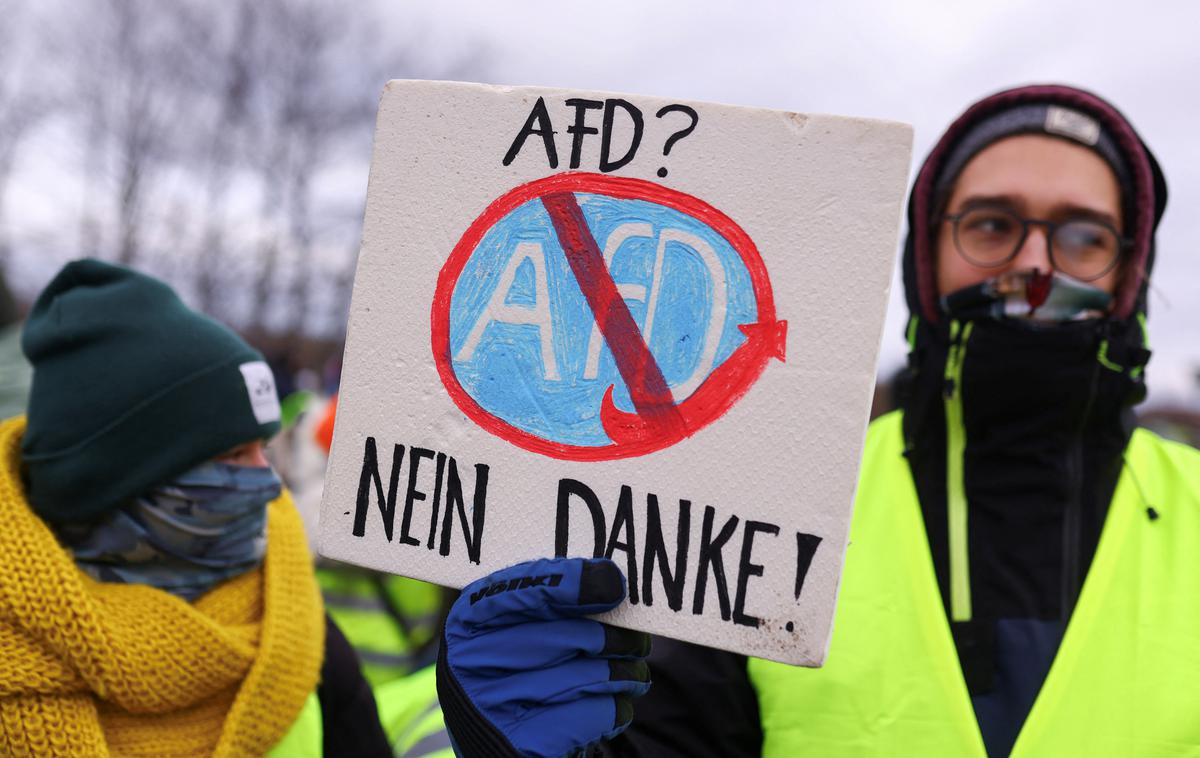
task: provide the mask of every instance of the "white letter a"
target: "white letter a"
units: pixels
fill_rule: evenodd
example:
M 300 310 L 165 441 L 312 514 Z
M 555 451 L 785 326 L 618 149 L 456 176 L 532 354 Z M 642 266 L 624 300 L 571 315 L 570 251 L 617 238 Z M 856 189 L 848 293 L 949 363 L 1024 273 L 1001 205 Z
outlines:
M 553 334 L 545 259 L 542 245 L 537 242 L 524 241 L 518 244 L 505 267 L 487 305 L 480 314 L 461 349 L 454 355 L 453 360 L 457 362 L 470 361 L 488 324 L 494 321 L 504 323 L 533 325 L 538 327 L 544 376 L 547 381 L 560 379 L 553 344 Z M 506 300 L 520 265 L 527 259 L 532 262 L 535 282 L 535 301 L 532 306 L 509 304 Z

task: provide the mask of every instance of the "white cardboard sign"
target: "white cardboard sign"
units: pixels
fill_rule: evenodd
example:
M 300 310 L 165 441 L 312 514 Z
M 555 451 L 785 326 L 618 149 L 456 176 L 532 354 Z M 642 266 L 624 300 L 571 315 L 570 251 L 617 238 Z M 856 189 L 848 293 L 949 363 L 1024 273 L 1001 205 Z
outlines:
M 912 132 L 904 124 L 590 92 L 394 80 L 381 97 L 361 251 L 353 295 L 337 421 L 321 515 L 321 552 L 326 556 L 457 588 L 521 559 L 558 555 L 611 555 L 629 579 L 630 599 L 605 619 L 612 623 L 797 665 L 821 665 L 829 639 L 895 252 Z

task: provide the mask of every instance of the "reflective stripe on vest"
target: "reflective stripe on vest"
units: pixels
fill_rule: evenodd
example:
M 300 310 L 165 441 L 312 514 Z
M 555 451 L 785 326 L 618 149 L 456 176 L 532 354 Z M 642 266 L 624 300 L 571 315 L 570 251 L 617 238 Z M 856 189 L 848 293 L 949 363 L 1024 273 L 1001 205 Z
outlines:
M 431 640 L 436 636 L 440 624 L 441 592 L 437 586 L 398 576 L 374 575 L 366 570 L 348 566 L 320 566 L 316 572 L 327 611 L 359 655 L 364 675 L 373 687 L 402 676 L 430 662 L 432 655 Z M 389 604 L 404 617 L 408 630 L 403 629 L 389 609 Z
M 1200 755 L 1200 513 L 1200 453 L 1138 429 L 1131 440 L 1096 554 L 1055 660 L 1011 755 L 1018 757 Z M 895 412 L 874 422 L 868 435 L 829 655 L 823 669 L 802 669 L 751 658 L 749 672 L 758 694 L 764 734 L 764 756 L 985 756 L 985 752 L 956 653 L 936 579 L 910 470 L 904 458 L 900 415 Z
M 395 756 L 443 758 L 453 758 L 454 754 L 437 697 L 435 667 L 431 665 L 404 678 L 387 683 L 377 688 L 375 692 L 380 718 Z
M 270 758 L 320 758 L 323 754 L 323 723 L 321 707 L 318 697 L 315 692 L 309 695 L 298 717 L 284 737 L 266 754 Z

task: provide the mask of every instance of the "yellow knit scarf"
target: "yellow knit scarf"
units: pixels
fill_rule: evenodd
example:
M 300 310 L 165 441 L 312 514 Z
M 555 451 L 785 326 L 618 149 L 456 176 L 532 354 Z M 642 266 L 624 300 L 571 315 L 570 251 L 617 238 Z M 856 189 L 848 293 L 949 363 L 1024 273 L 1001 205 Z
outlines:
M 225 582 L 191 604 L 164 591 L 146 586 L 98 582 L 79 570 L 48 527 L 26 505 L 19 478 L 19 448 L 25 420 L 19 418 L 0 423 L 0 755 L 99 756 L 262 755 L 288 731 L 317 682 L 325 645 L 323 612 L 300 519 L 286 494 L 268 506 L 268 547 L 262 567 Z

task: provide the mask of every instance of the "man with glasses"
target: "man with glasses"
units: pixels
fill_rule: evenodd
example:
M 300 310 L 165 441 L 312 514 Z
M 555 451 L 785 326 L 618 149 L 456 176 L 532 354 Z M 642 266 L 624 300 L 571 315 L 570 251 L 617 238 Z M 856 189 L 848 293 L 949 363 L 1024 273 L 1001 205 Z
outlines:
M 899 393 L 901 410 L 873 422 L 867 439 L 831 646 L 823 669 L 801 669 L 658 638 L 648 659 L 654 684 L 643 698 L 645 674 L 627 663 L 639 646 L 578 615 L 619 604 L 624 592 L 612 562 L 563 560 L 554 567 L 570 579 L 535 608 L 509 609 L 511 592 L 469 604 L 472 592 L 507 577 L 504 571 L 468 587 L 447 621 L 437 683 L 447 723 L 461 755 L 564 754 L 599 742 L 604 755 L 953 756 L 1184 755 L 1200 746 L 1200 453 L 1134 429 L 1132 409 L 1144 396 L 1146 298 L 1157 226 L 1166 204 L 1166 184 L 1156 161 L 1124 116 L 1096 95 L 1065 86 L 1029 86 L 1001 92 L 974 104 L 950 127 L 924 163 L 910 198 L 904 265 L 911 352 Z M 570 675 L 607 660 L 592 670 L 597 682 L 574 682 Z M 539 645 L 537 663 L 514 656 L 529 649 L 520 640 Z
M 998 93 L 973 105 L 948 129 L 921 168 L 910 199 L 904 265 L 911 351 L 898 414 L 876 421 L 868 437 L 834 633 L 826 669 L 803 671 L 755 660 L 747 665 L 762 715 L 764 753 L 783 755 L 1181 755 L 1200 750 L 1200 658 L 1195 641 L 1200 613 L 1200 454 L 1133 429 L 1133 406 L 1144 398 L 1146 295 L 1155 253 L 1154 232 L 1166 206 L 1166 182 L 1153 156 L 1121 113 L 1093 94 L 1062 86 L 1033 86 Z

